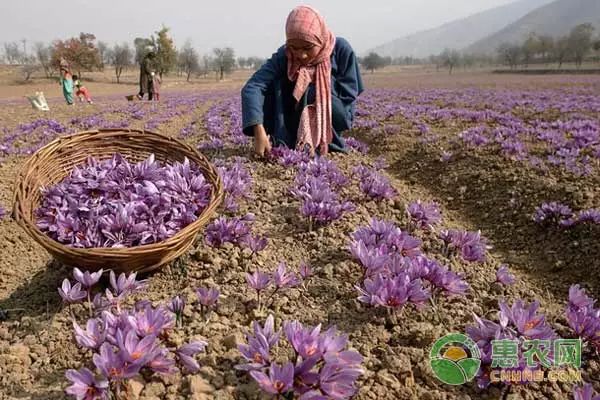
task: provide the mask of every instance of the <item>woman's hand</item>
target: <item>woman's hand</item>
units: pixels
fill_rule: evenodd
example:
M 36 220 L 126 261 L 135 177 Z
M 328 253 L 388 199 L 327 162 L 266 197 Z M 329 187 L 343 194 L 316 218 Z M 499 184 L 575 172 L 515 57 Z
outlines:
M 263 157 L 271 151 L 271 144 L 268 136 L 262 124 L 254 125 L 254 149 L 257 156 Z

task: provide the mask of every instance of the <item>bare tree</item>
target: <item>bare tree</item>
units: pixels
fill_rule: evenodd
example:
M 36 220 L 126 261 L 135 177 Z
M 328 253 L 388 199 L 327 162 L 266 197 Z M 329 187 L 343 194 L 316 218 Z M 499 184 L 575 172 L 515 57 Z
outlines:
M 229 47 L 224 48 L 214 48 L 213 51 L 214 56 L 213 63 L 214 68 L 217 73 L 218 79 L 222 81 L 224 74 L 232 72 L 235 66 L 235 53 L 233 49 Z
M 539 51 L 539 43 L 536 33 L 532 32 L 525 41 L 522 46 L 521 50 L 522 60 L 525 67 L 528 67 L 532 60 Z
M 205 54 L 202 58 L 202 62 L 201 63 L 198 71 L 197 72 L 199 76 L 202 75 L 200 76 L 206 77 L 210 71 L 212 67 L 213 63 L 213 59 L 209 55 Z
M 3 44 L 4 48 L 4 55 L 5 59 L 8 64 L 17 64 L 22 61 L 25 55 L 21 50 L 18 42 L 6 42 Z
M 553 55 L 554 61 L 558 62 L 558 68 L 560 69 L 563 63 L 569 59 L 571 53 L 569 36 L 564 36 L 556 40 L 553 51 Z
M 181 69 L 187 76 L 186 80 L 189 82 L 192 73 L 196 72 L 200 69 L 199 60 L 199 56 L 197 52 L 193 47 L 191 42 L 188 38 L 180 51 L 178 57 L 178 64 L 180 65 Z
M 117 83 L 120 83 L 120 78 L 122 74 L 123 70 L 132 65 L 133 65 L 134 54 L 133 50 L 129 46 L 125 41 L 122 45 L 116 44 L 107 52 L 109 57 L 109 62 L 114 66 Z
M 519 62 L 521 55 L 521 46 L 507 43 L 502 43 L 498 48 L 498 54 L 502 63 L 509 65 L 511 69 L 516 68 Z
M 266 61 L 265 59 L 258 57 L 253 57 L 255 56 L 251 57 L 246 58 L 246 66 L 249 68 L 253 68 L 251 69 L 256 70 L 262 66 Z
M 46 78 L 51 78 L 54 76 L 55 70 L 52 65 L 52 53 L 53 49 L 51 45 L 47 45 L 42 42 L 36 42 L 34 45 L 34 50 L 37 61 L 44 71 Z
M 97 47 L 100 58 L 101 65 L 102 69 L 103 69 L 105 65 L 107 65 L 111 63 L 110 58 L 111 53 L 110 55 L 109 49 L 110 49 L 107 43 L 102 41 L 98 41 L 97 43 Z
M 588 23 L 581 24 L 572 29 L 569 35 L 569 46 L 572 52 L 575 63 L 578 68 L 581 66 L 585 58 L 592 48 L 592 35 L 595 28 L 592 24 Z
M 26 82 L 30 80 L 33 74 L 37 72 L 40 68 L 39 64 L 36 63 L 36 57 L 32 56 L 25 56 L 21 61 L 22 66 L 20 70 L 22 78 Z
M 543 61 L 547 64 L 551 55 L 554 49 L 555 44 L 555 40 L 552 36 L 546 35 L 540 35 L 538 38 L 538 43 L 539 49 L 538 49 Z
M 449 68 L 449 74 L 452 74 L 454 68 L 459 65 L 461 61 L 461 57 L 460 53 L 456 50 L 445 49 L 440 56 L 441 61 L 443 65 Z

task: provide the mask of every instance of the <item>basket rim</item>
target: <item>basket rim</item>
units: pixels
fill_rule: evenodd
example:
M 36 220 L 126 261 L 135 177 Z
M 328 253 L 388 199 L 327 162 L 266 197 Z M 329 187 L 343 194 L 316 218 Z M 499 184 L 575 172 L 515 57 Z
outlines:
M 31 237 L 48 251 L 48 246 L 54 247 L 64 253 L 70 253 L 78 257 L 101 256 L 126 259 L 128 255 L 174 247 L 190 235 L 196 236 L 207 222 L 202 220 L 212 217 L 218 207 L 222 202 L 224 197 L 223 184 L 221 178 L 212 162 L 190 145 L 177 138 L 150 130 L 127 128 L 117 129 L 113 128 L 99 129 L 82 131 L 59 137 L 44 146 L 31 155 L 23 165 L 15 181 L 13 195 L 13 218 Z M 210 201 L 198 216 L 196 220 L 178 231 L 173 236 L 158 242 L 136 246 L 119 248 L 109 247 L 94 247 L 86 248 L 72 247 L 59 242 L 49 237 L 39 229 L 33 219 L 29 218 L 23 208 L 23 184 L 29 177 L 36 162 L 43 153 L 55 154 L 76 138 L 81 138 L 82 135 L 93 135 L 100 133 L 112 133 L 117 136 L 135 133 L 152 136 L 171 142 L 177 146 L 184 148 L 200 160 L 204 161 L 212 170 L 212 174 L 205 175 L 207 182 L 212 186 Z

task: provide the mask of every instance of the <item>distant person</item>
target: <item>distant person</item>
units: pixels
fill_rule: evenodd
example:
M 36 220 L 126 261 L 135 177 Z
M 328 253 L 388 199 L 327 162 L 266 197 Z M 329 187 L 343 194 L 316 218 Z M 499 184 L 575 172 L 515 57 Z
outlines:
M 152 100 L 153 94 L 153 80 L 156 74 L 155 71 L 155 54 L 154 49 L 148 47 L 147 53 L 141 61 L 140 64 L 140 90 L 137 96 L 139 100 L 142 100 L 145 94 L 148 93 L 148 100 Z
M 159 74 L 154 73 L 156 74 L 153 77 L 151 98 L 156 101 L 160 101 L 160 90 L 162 81 L 159 75 Z
M 350 44 L 343 38 L 336 38 L 328 28 L 322 16 L 313 7 L 299 6 L 291 11 L 286 22 L 286 42 L 248 81 L 242 89 L 242 106 L 243 130 L 246 135 L 254 137 L 254 150 L 259 156 L 263 156 L 270 151 L 272 145 L 285 145 L 291 148 L 309 149 L 312 155 L 316 152 L 323 155 L 330 151 L 347 151 L 341 133 L 351 128 L 354 119 L 355 101 L 364 88 L 356 57 Z
M 93 104 L 93 102 L 91 98 L 89 90 L 84 86 L 82 85 L 80 80 L 78 76 L 77 75 L 73 75 L 74 85 L 77 90 L 75 94 L 78 97 L 80 102 L 83 102 L 84 98 L 89 104 Z
M 73 79 L 69 63 L 64 57 L 61 57 L 59 66 L 60 70 L 60 78 L 59 83 L 62 88 L 64 97 L 68 106 L 73 104 Z

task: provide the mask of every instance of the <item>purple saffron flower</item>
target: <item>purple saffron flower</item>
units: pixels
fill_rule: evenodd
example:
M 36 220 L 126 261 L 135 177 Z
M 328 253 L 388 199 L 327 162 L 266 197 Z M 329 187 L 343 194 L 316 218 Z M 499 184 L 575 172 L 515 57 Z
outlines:
M 361 264 L 365 269 L 365 276 L 371 276 L 383 269 L 385 265 L 389 262 L 390 258 L 388 254 L 384 254 L 378 249 L 371 249 L 361 240 L 351 243 L 350 250 L 352 254 Z
M 202 287 L 195 290 L 200 304 L 205 307 L 211 307 L 217 304 L 220 294 L 220 290 L 213 288 L 206 288 Z
M 94 273 L 91 273 L 88 271 L 83 272 L 77 268 L 74 268 L 73 273 L 74 277 L 84 288 L 88 289 L 95 285 L 100 279 L 104 270 L 102 269 Z
M 447 151 L 443 151 L 440 157 L 440 161 L 445 163 L 450 161 L 451 160 L 453 155 L 451 152 Z
M 593 308 L 594 304 L 595 304 L 595 300 L 591 298 L 586 294 L 585 290 L 580 287 L 577 283 L 576 285 L 572 285 L 569 289 L 569 306 L 576 309 L 584 309 Z
M 107 331 L 107 325 L 106 321 L 102 321 L 94 318 L 87 321 L 85 330 L 80 327 L 74 320 L 73 325 L 75 332 L 75 338 L 77 343 L 82 347 L 94 350 L 99 348 L 103 344 L 106 339 Z
M 135 291 L 140 290 L 145 287 L 146 281 L 144 280 L 140 281 L 136 281 L 136 272 L 132 273 L 128 276 L 125 275 L 125 273 L 121 273 L 117 279 L 115 275 L 114 271 L 110 271 L 109 278 L 110 284 L 116 296 L 131 293 Z
M 248 214 L 242 218 L 237 217 L 233 218 L 220 217 L 207 226 L 205 230 L 205 239 L 208 244 L 213 247 L 220 247 L 225 243 L 232 243 L 238 245 L 245 243 L 247 243 L 250 232 L 250 226 L 247 224 L 254 220 L 254 216 L 252 214 Z
M 588 223 L 600 225 L 600 209 L 589 209 L 587 210 L 581 211 L 577 216 L 577 223 Z
M 573 212 L 570 207 L 561 203 L 555 202 L 548 203 L 544 203 L 540 206 L 536 208 L 533 218 L 534 221 L 539 224 L 552 223 L 559 223 L 563 220 L 568 220 L 573 216 Z
M 66 393 L 73 396 L 78 400 L 102 400 L 109 399 L 109 382 L 105 379 L 97 379 L 91 371 L 85 367 L 79 370 L 70 369 L 66 371 L 65 376 L 72 384 L 64 390 Z
M 185 308 L 186 303 L 184 298 L 180 296 L 175 296 L 168 305 L 167 308 L 172 312 L 178 316 L 182 315 Z
M 105 343 L 100 348 L 99 353 L 93 355 L 93 362 L 104 377 L 111 381 L 119 381 L 131 378 L 137 375 L 142 365 L 135 363 L 129 363 L 125 361 L 112 345 Z
M 388 177 L 374 170 L 370 170 L 362 175 L 359 185 L 360 190 L 370 198 L 376 201 L 381 201 L 387 199 L 391 199 L 395 197 L 397 193 L 395 189 L 392 185 Z
M 247 335 L 248 344 L 242 344 L 238 345 L 238 349 L 242 355 L 249 363 L 236 366 L 236 369 L 249 371 L 254 370 L 259 370 L 267 365 L 270 361 L 270 346 L 264 337 L 260 336 L 253 337 L 249 335 Z
M 332 189 L 332 185 L 324 179 L 310 175 L 299 175 L 296 179 L 296 186 L 289 191 L 292 195 L 301 201 L 300 211 L 303 216 L 320 224 L 324 224 L 329 223 L 342 217 L 343 213 L 353 211 L 355 208 L 353 204 L 349 202 L 340 200 L 338 193 Z
M 141 337 L 152 335 L 159 337 L 165 331 L 173 328 L 174 325 L 173 314 L 167 310 L 161 307 L 154 308 L 150 307 L 146 307 L 145 309 L 137 312 L 131 320 L 138 335 Z
M 167 375 L 176 372 L 175 364 L 175 360 L 168 357 L 169 352 L 165 349 L 161 349 L 159 348 L 152 356 L 146 365 L 154 372 Z
M 347 145 L 352 149 L 362 154 L 364 154 L 368 153 L 369 149 L 368 145 L 365 143 L 353 137 L 349 137 L 345 139 L 346 145 Z
M 268 156 L 268 160 L 277 162 L 281 165 L 285 167 L 296 166 L 302 163 L 306 163 L 310 161 L 310 155 L 304 152 L 290 149 L 285 146 L 277 146 L 270 152 Z
M 248 345 L 242 344 L 238 345 L 238 349 L 242 355 L 249 363 L 236 366 L 236 369 L 245 370 L 257 370 L 262 368 L 270 362 L 270 351 L 278 342 L 281 335 L 281 331 L 274 332 L 274 318 L 270 314 L 264 325 L 265 326 L 261 326 L 258 321 L 253 321 L 252 325 L 253 331 L 253 335 L 249 333 L 245 335 L 248 342 Z
M 323 395 L 321 391 L 319 390 L 309 390 L 301 395 L 298 400 L 328 400 L 331 398 L 330 397 Z M 316 380 L 318 380 L 319 374 L 314 373 Z
M 383 170 L 389 167 L 389 165 L 385 157 L 381 156 L 382 157 L 379 157 L 374 161 L 372 165 L 375 170 Z
M 322 355 L 320 345 L 320 334 L 321 326 L 320 324 L 313 328 L 312 327 L 304 328 L 300 322 L 296 321 L 285 322 L 283 329 L 288 340 L 295 350 L 303 359 L 307 359 Z
M 573 400 L 600 400 L 600 395 L 596 395 L 592 385 L 588 383 L 584 384 L 586 385 L 580 386 L 574 386 L 573 391 Z
M 319 157 L 308 162 L 300 164 L 298 167 L 298 173 L 296 177 L 296 184 L 310 180 L 310 178 L 317 178 L 326 185 L 335 188 L 340 188 L 347 184 L 348 178 L 343 173 L 334 161 L 323 157 Z
M 248 285 L 253 289 L 259 292 L 263 290 L 268 287 L 268 286 L 271 281 L 270 275 L 257 270 L 252 274 L 247 273 L 246 278 Z
M 486 258 L 487 242 L 485 238 L 481 236 L 481 231 L 476 232 L 460 231 L 453 230 L 450 234 L 451 236 L 451 242 L 452 246 L 460 251 L 460 255 L 465 261 L 472 262 L 484 262 Z
M 587 296 L 584 290 L 578 285 L 572 285 L 569 291 L 569 301 L 566 311 L 566 315 L 568 323 L 576 335 L 583 339 L 597 349 L 600 349 L 600 309 L 594 309 L 595 300 Z
M 238 201 L 244 198 L 248 198 L 252 183 L 252 177 L 248 169 L 244 166 L 242 162 L 239 160 L 231 164 L 223 163 L 217 167 L 222 180 L 226 196 L 225 201 L 227 211 L 236 211 L 238 207 Z
M 386 277 L 380 274 L 373 279 L 369 278 L 364 280 L 364 288 L 356 287 L 360 294 L 358 300 L 373 306 L 382 306 L 392 308 L 401 308 L 410 303 L 418 307 L 422 306 L 430 296 L 429 292 L 423 288 L 421 281 L 419 279 L 411 280 L 410 276 L 404 272 L 391 278 Z
M 356 393 L 357 389 L 355 385 L 356 379 L 364 372 L 360 367 L 354 366 L 347 366 L 336 364 L 326 363 L 320 372 L 320 376 L 319 385 L 321 390 L 332 399 L 349 399 Z
M 296 274 L 292 272 L 288 272 L 286 264 L 282 261 L 278 266 L 276 271 L 273 273 L 273 277 L 272 281 L 277 288 L 292 288 L 301 284 L 300 280 Z
M 249 235 L 245 237 L 245 239 L 244 244 L 251 250 L 253 254 L 256 254 L 264 250 L 267 245 L 267 241 L 266 237 L 260 237 L 256 235 Z
M 306 280 L 313 276 L 314 274 L 312 267 L 307 263 L 302 261 L 299 267 L 299 273 L 302 278 L 302 279 Z
M 500 319 L 506 319 L 516 327 L 519 334 L 531 339 L 553 339 L 556 335 L 550 326 L 547 325 L 545 321 L 545 315 L 536 313 L 539 307 L 539 303 L 536 301 L 527 307 L 525 305 L 522 300 L 517 300 L 510 308 L 503 302 L 499 302 L 500 310 Z
M 450 296 L 453 295 L 464 295 L 469 288 L 469 285 L 460 276 L 444 267 L 441 266 L 435 262 L 429 264 L 429 271 L 424 277 L 424 279 L 428 280 L 434 288 L 441 290 L 445 294 Z
M 202 341 L 196 341 L 184 345 L 177 349 L 176 353 L 179 359 L 185 370 L 189 373 L 195 373 L 200 370 L 200 366 L 194 358 L 195 354 L 202 352 L 206 347 L 209 343 Z
M 514 284 L 515 282 L 515 276 L 510 273 L 507 265 L 506 264 L 502 264 L 499 268 L 496 273 L 496 282 L 500 283 L 503 285 L 509 286 Z
M 0 222 L 5 217 L 7 213 L 5 208 L 1 206 L 0 207 Z
M 77 303 L 81 301 L 87 297 L 87 292 L 81 290 L 81 283 L 77 283 L 71 287 L 71 283 L 68 279 L 64 279 L 62 285 L 58 290 L 59 294 L 65 303 L 69 304 L 73 303 Z
M 263 390 L 268 393 L 280 395 L 281 394 L 285 394 L 292 389 L 294 376 L 294 368 L 293 363 L 289 362 L 280 367 L 277 363 L 272 363 L 269 369 L 269 376 L 260 371 L 250 371 L 250 374 Z
M 127 363 L 136 364 L 142 366 L 146 364 L 153 353 L 156 349 L 156 336 L 152 334 L 144 337 L 140 339 L 135 330 L 131 329 L 126 333 L 120 330 L 117 330 L 116 337 L 117 343 L 120 350 L 119 354 Z
M 272 315 L 269 315 L 265 322 L 264 326 L 261 327 L 259 323 L 255 321 L 253 323 L 253 331 L 256 337 L 260 337 L 259 336 L 264 338 L 270 347 L 273 347 L 278 341 L 280 336 L 280 332 L 275 332 L 274 327 L 274 319 Z
M 441 221 L 441 216 L 439 206 L 435 202 L 429 203 L 423 203 L 419 200 L 410 204 L 407 208 L 407 212 L 413 224 L 419 229 L 430 230 Z

